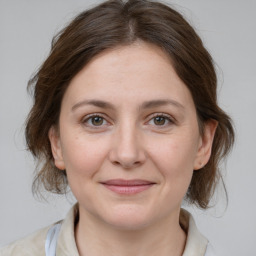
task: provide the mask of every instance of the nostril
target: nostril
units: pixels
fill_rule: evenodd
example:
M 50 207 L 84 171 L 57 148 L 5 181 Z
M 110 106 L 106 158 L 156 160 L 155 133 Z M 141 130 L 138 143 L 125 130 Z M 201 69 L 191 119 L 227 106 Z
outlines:
M 144 163 L 146 158 L 144 150 L 140 147 L 139 147 L 130 141 L 129 140 L 129 145 L 125 143 L 120 143 L 119 142 L 118 147 L 113 147 L 109 153 L 109 159 L 113 165 L 123 167 L 121 168 L 127 169 L 131 169 L 135 167 L 137 167 Z
M 119 165 L 121 164 L 117 161 L 116 161 L 111 162 L 115 165 Z
M 121 166 L 123 169 L 131 169 L 136 167 L 140 165 L 142 163 L 139 161 L 127 163 L 116 161 L 111 162 L 115 165 Z

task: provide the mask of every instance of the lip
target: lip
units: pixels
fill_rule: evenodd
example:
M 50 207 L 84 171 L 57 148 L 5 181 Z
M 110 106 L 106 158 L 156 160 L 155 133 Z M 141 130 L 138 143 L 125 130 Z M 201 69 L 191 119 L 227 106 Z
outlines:
M 111 179 L 100 183 L 103 185 L 108 189 L 118 194 L 127 195 L 131 195 L 143 192 L 143 191 L 147 190 L 152 187 L 155 183 L 150 181 L 137 179 L 132 180 L 116 179 Z

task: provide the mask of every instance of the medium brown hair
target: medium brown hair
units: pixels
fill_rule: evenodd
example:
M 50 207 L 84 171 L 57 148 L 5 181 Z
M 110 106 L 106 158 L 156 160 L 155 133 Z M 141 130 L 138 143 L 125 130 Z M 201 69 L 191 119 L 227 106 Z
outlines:
M 107 49 L 112 49 L 118 46 L 131 44 L 137 40 L 141 40 L 155 45 L 161 48 L 170 58 L 177 74 L 189 89 L 192 95 L 196 108 L 200 129 L 202 133 L 204 123 L 212 119 L 216 120 L 218 124 L 212 147 L 212 154 L 208 163 L 200 170 L 194 171 L 191 183 L 187 192 L 186 199 L 202 208 L 207 208 L 210 199 L 221 176 L 218 166 L 220 161 L 227 155 L 234 141 L 234 133 L 230 119 L 218 105 L 216 92 L 217 82 L 213 61 L 196 32 L 178 12 L 167 6 L 158 2 L 143 0 L 131 0 L 127 1 L 117 0 L 111 0 L 103 3 L 78 15 L 70 24 L 54 37 L 50 54 L 33 78 L 29 81 L 29 87 L 33 88 L 34 104 L 27 119 L 26 128 L 26 139 L 28 148 L 38 160 L 40 164 L 39 172 L 35 176 L 33 188 L 36 192 L 42 184 L 46 190 L 57 193 L 65 193 L 68 186 L 66 172 L 60 170 L 55 167 L 48 136 L 49 129 L 53 126 L 58 126 L 59 115 L 63 96 L 72 78 L 96 55 Z

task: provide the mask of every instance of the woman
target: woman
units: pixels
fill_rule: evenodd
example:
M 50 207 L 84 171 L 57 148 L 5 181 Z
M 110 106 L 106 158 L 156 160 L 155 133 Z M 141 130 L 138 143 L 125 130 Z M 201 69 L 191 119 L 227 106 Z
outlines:
M 34 104 L 27 120 L 26 135 L 28 147 L 41 163 L 41 167 L 34 181 L 34 189 L 38 191 L 42 184 L 47 191 L 64 194 L 69 186 L 78 202 L 71 210 L 65 220 L 37 232 L 2 249 L 1 255 L 162 255 L 186 256 L 191 255 L 213 255 L 207 240 L 197 229 L 191 215 L 181 208 L 182 198 L 206 210 L 217 183 L 221 176 L 217 164 L 228 152 L 233 143 L 234 135 L 230 119 L 217 105 L 216 88 L 216 75 L 211 57 L 193 29 L 180 14 L 165 5 L 151 1 L 133 0 L 126 2 L 115 0 L 106 2 L 77 16 L 62 32 L 54 38 L 51 53 L 29 84 L 34 86 Z

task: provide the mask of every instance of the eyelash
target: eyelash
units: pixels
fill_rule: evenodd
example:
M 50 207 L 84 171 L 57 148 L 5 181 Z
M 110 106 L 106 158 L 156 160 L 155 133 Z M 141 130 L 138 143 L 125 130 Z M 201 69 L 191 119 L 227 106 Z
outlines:
M 105 122 L 110 123 L 106 120 L 105 116 L 99 113 L 94 113 L 96 114 L 91 114 L 86 116 L 86 117 L 82 119 L 82 123 L 87 126 L 89 127 L 93 127 L 95 129 L 100 128 L 104 125 L 107 125 L 105 124 L 101 125 L 97 126 L 98 125 L 88 124 L 89 120 L 90 121 L 92 122 L 93 118 L 97 117 L 102 118 L 103 122 Z
M 86 117 L 82 119 L 82 123 L 88 127 L 95 129 L 99 129 L 109 124 L 104 115 L 100 113 L 95 113 L 93 114 L 87 115 Z M 163 113 L 156 113 L 154 114 L 149 116 L 149 121 L 147 121 L 148 125 L 152 120 L 154 122 L 153 126 L 157 126 L 160 128 L 164 128 L 169 125 L 172 124 L 176 123 L 175 122 L 171 116 Z M 101 124 L 97 126 L 92 124 L 93 118 L 94 118 L 97 117 L 102 118 L 102 120 L 104 124 L 101 125 Z M 162 118 L 164 118 L 164 124 L 162 125 L 157 125 L 154 120 L 159 117 Z M 89 122 L 89 121 L 91 121 L 90 125 Z

